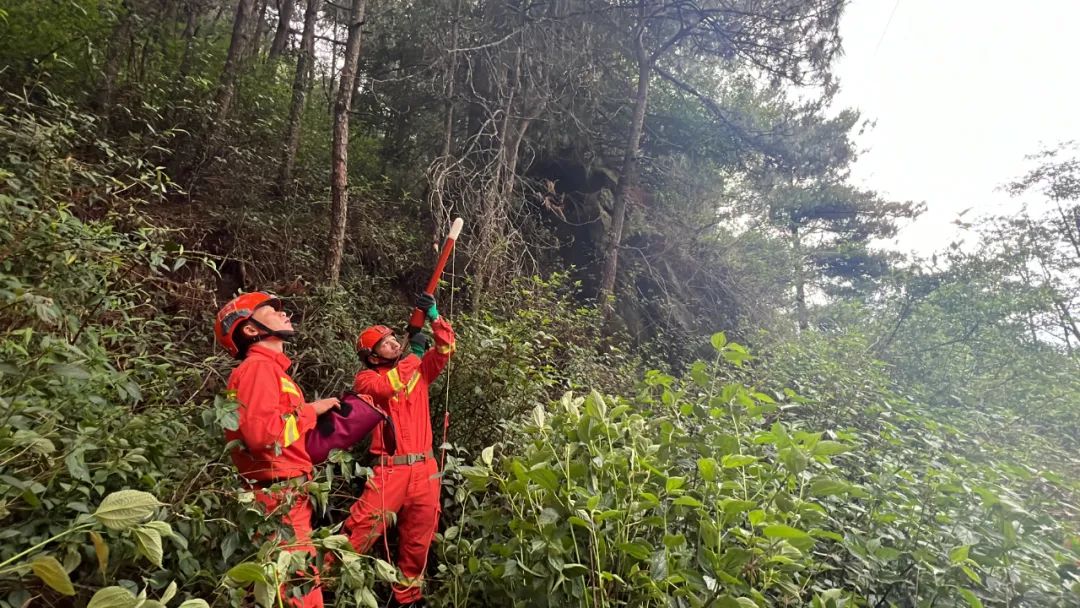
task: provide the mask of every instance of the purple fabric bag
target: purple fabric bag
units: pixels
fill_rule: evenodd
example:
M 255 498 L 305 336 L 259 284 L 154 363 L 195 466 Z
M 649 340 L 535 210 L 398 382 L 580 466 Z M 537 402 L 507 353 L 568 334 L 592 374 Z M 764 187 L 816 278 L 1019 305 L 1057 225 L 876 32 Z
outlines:
M 389 453 L 393 453 L 394 435 L 391 422 L 388 416 L 376 408 L 368 396 L 348 391 L 340 396 L 340 408 L 332 409 L 318 417 L 315 429 L 308 432 L 305 439 L 307 452 L 313 463 L 317 464 L 325 461 L 332 449 L 348 450 L 365 438 L 382 422 L 386 422 L 383 428 L 384 441 L 389 438 L 387 446 Z

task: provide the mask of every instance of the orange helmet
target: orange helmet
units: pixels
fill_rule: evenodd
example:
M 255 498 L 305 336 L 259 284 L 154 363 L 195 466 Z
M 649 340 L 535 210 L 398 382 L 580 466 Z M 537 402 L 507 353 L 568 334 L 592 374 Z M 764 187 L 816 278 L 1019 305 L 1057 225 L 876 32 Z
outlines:
M 363 330 L 358 337 L 356 347 L 358 354 L 365 359 L 372 354 L 375 348 L 380 341 L 388 336 L 393 335 L 393 330 L 386 326 L 382 325 L 375 325 Z
M 214 330 L 216 341 L 234 357 L 240 357 L 239 348 L 234 339 L 234 332 L 243 322 L 251 319 L 256 309 L 262 306 L 271 306 L 278 310 L 282 310 L 282 304 L 280 300 L 266 292 L 252 292 L 239 295 L 221 308 L 217 315 Z

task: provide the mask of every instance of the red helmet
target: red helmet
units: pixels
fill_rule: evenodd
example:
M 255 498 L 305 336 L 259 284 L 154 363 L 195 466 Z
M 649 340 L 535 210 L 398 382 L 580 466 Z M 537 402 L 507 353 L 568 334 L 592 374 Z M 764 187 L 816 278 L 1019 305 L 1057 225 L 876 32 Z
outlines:
M 217 315 L 214 330 L 216 341 L 234 357 L 239 356 L 239 349 L 234 340 L 234 332 L 243 322 L 251 319 L 257 308 L 268 305 L 278 310 L 282 310 L 282 304 L 280 300 L 266 292 L 253 292 L 239 295 L 221 308 Z
M 384 325 L 375 325 L 368 328 L 361 332 L 357 339 L 356 348 L 361 357 L 365 358 L 372 354 L 376 346 L 380 341 L 388 336 L 393 335 L 394 331 Z

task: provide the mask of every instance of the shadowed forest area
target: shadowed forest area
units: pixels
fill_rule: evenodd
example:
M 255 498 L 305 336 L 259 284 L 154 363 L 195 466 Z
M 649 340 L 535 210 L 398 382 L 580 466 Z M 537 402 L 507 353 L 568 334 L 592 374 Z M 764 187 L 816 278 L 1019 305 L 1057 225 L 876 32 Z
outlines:
M 223 396 L 234 361 L 214 345 L 214 314 L 239 291 L 263 290 L 282 296 L 300 333 L 289 349 L 293 376 L 311 400 L 341 394 L 361 365 L 354 348 L 359 330 L 375 322 L 402 327 L 455 216 L 466 222 L 436 296 L 458 334 L 455 357 L 430 393 L 436 452 L 449 410 L 441 521 L 427 562 L 426 605 L 727 608 L 1080 607 L 1080 213 L 1080 148 L 1069 142 L 1029 153 L 1028 171 L 999 179 L 1027 210 L 1004 217 L 974 209 L 956 221 L 968 244 L 944 242 L 926 259 L 884 246 L 926 207 L 919 201 L 892 200 L 849 179 L 864 118 L 835 103 L 841 0 L 0 0 L 0 606 L 170 607 L 288 605 L 278 588 L 307 556 L 283 550 L 229 460 L 223 430 L 237 427 L 236 405 Z M 337 559 L 322 574 L 328 605 L 385 606 L 398 572 L 380 542 L 369 556 L 354 553 L 338 527 L 370 470 L 361 449 L 335 452 L 306 487 L 318 504 L 314 544 Z

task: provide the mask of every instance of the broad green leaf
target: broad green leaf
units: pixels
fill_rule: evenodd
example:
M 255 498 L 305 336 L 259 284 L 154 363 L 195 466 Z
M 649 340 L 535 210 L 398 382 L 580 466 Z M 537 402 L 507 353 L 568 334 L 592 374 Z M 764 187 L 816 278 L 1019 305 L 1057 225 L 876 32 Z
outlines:
M 490 467 L 493 462 L 494 446 L 488 446 L 482 450 L 481 457 L 482 461 L 486 466 Z
M 670 493 L 679 489 L 685 484 L 685 478 L 681 477 L 669 477 L 665 483 L 665 490 Z
M 699 500 L 690 496 L 683 496 L 674 500 L 673 503 L 675 505 L 691 507 L 696 508 L 704 506 Z
M 67 573 L 58 560 L 51 556 L 46 555 L 38 557 L 31 562 L 31 568 L 35 575 L 51 588 L 56 591 L 64 595 L 71 596 L 75 595 L 75 591 L 71 581 Z
M 586 520 L 580 517 L 576 516 L 569 516 L 568 520 L 570 524 L 585 528 L 591 529 L 592 525 Z
M 395 566 L 381 559 L 376 558 L 375 563 L 375 571 L 378 578 L 383 581 L 393 583 L 398 580 L 398 574 Z
M 726 335 L 722 332 L 717 332 L 711 336 L 710 342 L 714 349 L 720 352 L 727 343 Z
M 12 437 L 12 440 L 15 444 L 26 448 L 39 455 L 46 456 L 55 452 L 56 450 L 55 444 L 50 440 L 41 436 L 36 432 L 28 430 L 17 430 Z
M 829 478 L 818 478 L 811 481 L 810 488 L 810 494 L 813 496 L 828 496 L 842 494 L 846 493 L 850 488 L 850 484 L 842 480 Z
M 260 582 L 256 582 L 254 588 L 254 595 L 257 603 L 264 608 L 276 608 L 276 603 L 278 590 L 277 585 Z
M 116 586 L 110 586 L 98 590 L 93 596 L 87 606 L 87 608 L 134 608 L 138 602 L 137 598 L 129 590 Z
M 822 538 L 832 540 L 838 542 L 843 542 L 844 538 L 842 535 L 832 531 L 819 529 L 809 531 L 809 534 L 815 538 Z
M 170 525 L 166 522 L 158 520 L 145 523 L 142 527 L 155 529 L 163 538 L 173 536 L 173 531 Z
M 625 515 L 625 511 L 620 509 L 610 509 L 597 514 L 593 518 L 597 523 L 601 523 L 609 519 L 621 518 Z
M 851 448 L 847 445 L 839 442 L 828 440 L 824 440 L 818 442 L 813 448 L 813 456 L 829 456 L 844 453 L 850 451 Z
M 246 562 L 237 565 L 230 569 L 226 574 L 227 577 L 238 583 L 266 583 L 267 579 L 260 564 L 253 562 Z
M 161 535 L 156 529 L 143 526 L 135 529 L 133 533 L 136 542 L 136 546 L 139 553 L 147 558 L 152 564 L 161 567 L 163 558 L 163 549 Z
M 357 591 L 354 597 L 357 604 L 369 608 L 379 608 L 378 600 L 370 588 L 364 587 Z
M 648 560 L 651 552 L 648 546 L 639 542 L 634 542 L 630 543 L 620 543 L 617 545 L 618 549 L 627 555 L 641 561 Z
M 807 532 L 782 524 L 772 524 L 767 526 L 763 530 L 763 534 L 769 538 L 800 539 L 811 538 Z
M 969 579 L 978 584 L 981 584 L 981 577 L 973 570 L 969 566 L 965 565 L 961 565 L 961 570 L 967 575 Z
M 665 534 L 664 542 L 665 546 L 671 549 L 684 545 L 686 541 L 685 535 L 681 534 Z
M 706 363 L 699 361 L 693 364 L 689 372 L 692 380 L 700 387 L 708 387 L 712 379 L 709 373 L 708 374 Z
M 551 525 L 557 523 L 561 518 L 560 514 L 554 509 L 549 507 L 545 507 L 538 516 L 538 522 L 542 525 Z
M 576 563 L 563 564 L 561 571 L 562 575 L 568 578 L 582 577 L 589 572 L 588 566 Z
M 891 562 L 897 560 L 903 555 L 903 551 L 894 547 L 881 545 L 874 548 L 871 553 L 874 557 L 883 562 Z
M 756 457 L 748 455 L 736 454 L 728 454 L 723 457 L 721 462 L 723 468 L 736 468 L 746 466 L 757 461 Z
M 727 498 L 720 501 L 719 505 L 726 514 L 730 515 L 747 511 L 755 507 L 757 503 L 753 501 Z
M 961 588 L 958 590 L 968 603 L 969 608 L 983 608 L 983 604 L 979 598 L 971 591 L 967 589 Z
M 91 378 L 91 374 L 84 368 L 78 365 L 65 363 L 57 363 L 49 366 L 49 370 L 54 374 L 68 378 L 80 380 L 86 380 Z
M 545 467 L 534 469 L 527 472 L 528 478 L 546 490 L 553 493 L 558 493 L 560 486 L 558 477 L 555 472 Z
M 545 409 L 543 405 L 538 404 L 532 411 L 532 422 L 538 427 L 544 427 L 546 423 L 546 413 Z
M 328 549 L 336 550 L 346 552 L 355 552 L 347 536 L 343 534 L 337 534 L 329 536 L 322 540 L 322 546 Z
M 970 545 L 962 545 L 951 550 L 949 556 L 951 563 L 955 565 L 965 561 L 968 559 L 970 549 Z
M 718 599 L 712 604 L 718 608 L 758 608 L 756 603 L 749 598 L 743 597 L 736 598 L 729 595 L 723 595 L 716 598 Z
M 756 509 L 748 513 L 748 520 L 751 526 L 756 526 L 760 524 L 765 520 L 766 516 L 766 512 L 761 509 Z
M 801 473 L 805 469 L 807 462 L 806 455 L 796 446 L 790 446 L 779 451 L 779 456 L 786 469 L 793 474 Z
M 160 601 L 163 604 L 167 604 L 175 595 L 177 591 L 177 585 L 176 581 L 172 581 L 161 596 Z
M 699 472 L 704 479 L 711 482 L 716 480 L 717 466 L 716 460 L 712 458 L 700 458 L 697 463 Z
M 92 515 L 109 529 L 118 530 L 126 530 L 144 521 L 152 515 L 155 508 L 162 505 L 154 496 L 146 492 L 134 490 L 121 490 L 107 496 Z
M 197 598 L 193 598 L 195 599 L 190 599 L 180 604 L 177 608 L 210 608 L 209 604 L 205 600 Z

